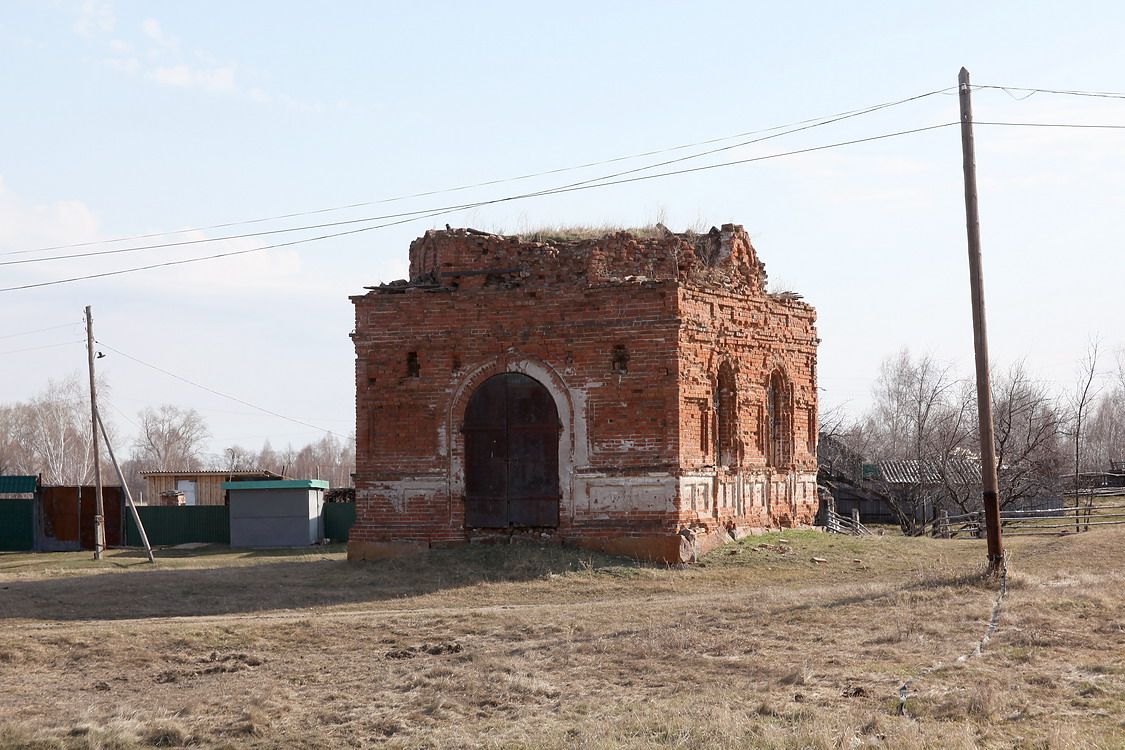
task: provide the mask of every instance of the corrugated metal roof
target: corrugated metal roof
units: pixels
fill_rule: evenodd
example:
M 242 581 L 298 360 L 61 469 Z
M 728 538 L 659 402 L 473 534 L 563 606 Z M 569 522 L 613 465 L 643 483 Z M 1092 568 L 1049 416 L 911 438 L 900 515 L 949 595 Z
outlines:
M 963 457 L 951 457 L 943 462 L 935 459 L 882 461 L 874 464 L 877 473 L 877 477 L 869 477 L 866 464 L 864 474 L 865 479 L 873 478 L 892 484 L 941 484 L 944 476 L 957 485 L 975 485 L 981 482 L 981 467 L 978 459 Z
M 239 470 L 235 471 L 215 470 L 185 470 L 181 471 L 173 470 L 162 470 L 140 471 L 141 476 L 154 476 L 158 475 L 175 476 L 218 476 L 241 477 L 248 476 L 266 478 L 274 478 L 281 479 L 281 476 L 273 472 L 262 469 L 254 470 Z
M 0 494 L 30 494 L 35 492 L 37 487 L 37 476 L 9 475 L 7 476 L 0 476 Z

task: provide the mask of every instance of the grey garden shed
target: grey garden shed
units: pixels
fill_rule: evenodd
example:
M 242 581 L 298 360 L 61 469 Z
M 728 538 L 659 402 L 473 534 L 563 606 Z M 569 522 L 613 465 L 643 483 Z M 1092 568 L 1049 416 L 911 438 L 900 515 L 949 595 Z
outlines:
M 230 546 L 235 547 L 281 547 L 304 546 L 315 544 L 324 538 L 323 510 L 323 494 L 329 485 L 325 480 L 264 480 L 260 481 L 227 482 L 222 486 L 229 494 Z

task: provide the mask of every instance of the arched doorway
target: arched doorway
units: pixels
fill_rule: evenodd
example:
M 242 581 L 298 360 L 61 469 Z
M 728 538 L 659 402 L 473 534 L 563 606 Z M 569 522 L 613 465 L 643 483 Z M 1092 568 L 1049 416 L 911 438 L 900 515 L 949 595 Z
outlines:
M 558 525 L 560 496 L 558 456 L 560 424 L 556 406 L 550 393 L 541 383 L 521 373 L 509 372 L 491 377 L 478 387 L 471 397 L 466 410 L 463 431 L 465 443 L 465 526 L 471 528 L 554 527 Z

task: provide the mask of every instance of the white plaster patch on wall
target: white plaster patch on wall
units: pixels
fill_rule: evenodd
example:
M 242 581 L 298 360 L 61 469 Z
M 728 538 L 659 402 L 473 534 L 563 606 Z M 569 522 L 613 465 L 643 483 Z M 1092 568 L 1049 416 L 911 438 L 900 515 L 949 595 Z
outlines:
M 623 487 L 617 486 L 601 487 L 588 487 L 589 505 L 589 512 L 594 516 L 625 510 L 625 491 Z
M 586 499 L 585 512 L 596 517 L 606 514 L 635 511 L 667 513 L 675 511 L 676 480 L 670 476 L 663 478 L 641 477 L 587 478 L 580 479 L 583 495 Z
M 606 452 L 628 453 L 636 448 L 636 441 L 628 439 L 615 439 L 613 440 L 605 440 L 597 442 L 597 450 L 599 453 Z
M 582 388 L 569 389 L 570 398 L 574 413 L 571 435 L 573 456 L 572 467 L 580 467 L 589 465 L 590 446 L 589 441 L 587 395 L 586 390 Z
M 444 494 L 445 484 L 443 479 L 419 478 L 411 478 L 398 481 L 377 483 L 370 494 L 387 497 L 396 513 L 405 513 L 411 506 L 421 502 L 426 503 L 430 502 L 440 493 Z
M 656 484 L 644 483 L 638 482 L 629 486 L 627 490 L 627 498 L 633 509 L 638 510 L 665 512 L 673 512 L 675 508 L 675 488 L 672 482 Z
M 734 480 L 720 480 L 720 496 L 722 500 L 721 508 L 733 508 L 736 504 L 736 489 Z
M 449 453 L 448 426 L 443 422 L 438 424 L 438 456 L 443 459 L 447 457 Z
M 680 497 L 685 509 L 697 512 L 705 512 L 710 509 L 711 483 L 698 477 L 682 477 L 680 481 Z

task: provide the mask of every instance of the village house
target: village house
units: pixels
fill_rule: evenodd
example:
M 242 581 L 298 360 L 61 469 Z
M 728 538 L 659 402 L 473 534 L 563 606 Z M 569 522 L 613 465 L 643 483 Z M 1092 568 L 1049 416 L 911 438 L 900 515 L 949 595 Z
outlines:
M 140 501 L 150 505 L 224 505 L 229 503 L 229 491 L 223 487 L 226 482 L 279 480 L 284 478 L 266 469 L 250 470 L 155 470 L 139 472 L 146 483 Z
M 815 310 L 792 293 L 767 294 L 765 269 L 743 228 L 728 224 L 704 234 L 671 232 L 660 226 L 650 230 L 585 237 L 507 237 L 468 229 L 431 230 L 410 245 L 410 278 L 354 295 L 357 405 L 356 522 L 350 533 L 349 559 L 373 559 L 432 546 L 526 535 L 655 560 L 686 562 L 722 542 L 757 529 L 813 524 L 817 508 L 817 415 Z

